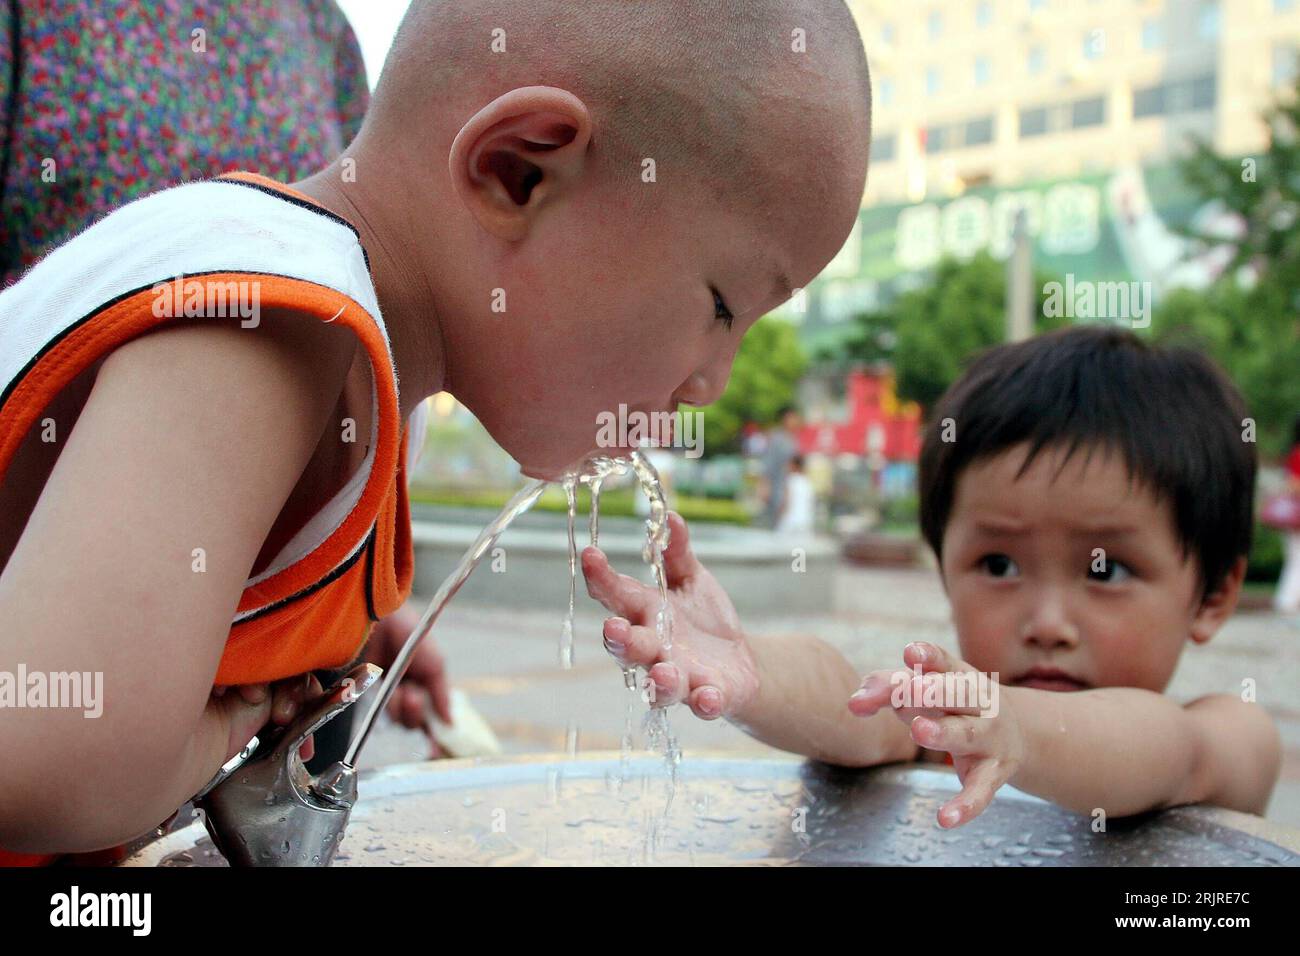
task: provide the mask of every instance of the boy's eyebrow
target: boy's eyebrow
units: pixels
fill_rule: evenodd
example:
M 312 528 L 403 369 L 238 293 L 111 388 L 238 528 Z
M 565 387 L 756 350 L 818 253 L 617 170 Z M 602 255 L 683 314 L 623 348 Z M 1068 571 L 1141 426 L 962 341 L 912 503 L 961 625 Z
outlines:
M 995 520 L 980 519 L 975 522 L 976 531 L 997 535 L 1008 535 L 1012 536 L 1028 534 L 1030 529 L 1013 522 L 1003 522 Z
M 1121 535 L 1138 533 L 1142 530 L 1135 525 L 1127 524 L 1102 523 L 1096 525 L 1075 527 L 1069 531 L 1072 536 L 1081 537 L 1110 535 Z

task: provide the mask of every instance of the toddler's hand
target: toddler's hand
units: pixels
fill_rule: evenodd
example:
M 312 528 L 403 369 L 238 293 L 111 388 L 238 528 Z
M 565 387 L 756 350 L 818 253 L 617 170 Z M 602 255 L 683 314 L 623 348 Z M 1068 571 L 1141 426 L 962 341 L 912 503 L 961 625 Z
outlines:
M 849 709 L 859 716 L 869 716 L 886 706 L 892 707 L 897 717 L 909 726 L 912 741 L 925 748 L 949 753 L 963 788 L 960 793 L 942 805 L 937 814 L 940 827 L 953 828 L 969 822 L 986 809 L 998 789 L 1012 778 L 1024 762 L 1025 739 L 1007 696 L 999 694 L 996 716 L 984 715 L 978 707 L 943 706 L 928 708 L 903 705 L 926 701 L 926 687 L 938 681 L 941 687 L 930 689 L 931 699 L 942 701 L 942 675 L 946 673 L 977 672 L 972 666 L 952 656 L 934 644 L 918 642 L 907 645 L 903 652 L 907 670 L 873 672 L 864 679 L 861 689 L 850 698 Z M 911 694 L 903 694 L 907 684 Z
M 450 686 L 445 661 L 432 636 L 427 635 L 416 648 L 406 671 L 389 701 L 386 711 L 391 719 L 407 728 L 423 730 L 429 742 L 429 759 L 438 759 L 444 755 L 434 735 L 430 714 L 434 715 L 446 725 L 452 725 Z M 420 620 L 421 613 L 408 603 L 375 625 L 365 651 L 365 659 L 387 670 L 392 666 L 406 641 Z
M 304 702 L 314 699 L 324 692 L 317 678 L 310 673 L 266 684 L 240 685 L 230 688 L 218 685 L 213 688 L 208 707 L 227 708 L 231 715 L 227 760 L 237 754 L 269 721 L 279 726 L 286 726 L 296 717 Z M 298 751 L 305 762 L 314 756 L 314 741 L 310 736 Z M 229 690 L 235 691 L 233 696 L 227 697 Z
M 587 547 L 581 557 L 589 595 L 617 615 L 604 622 L 605 649 L 625 667 L 645 666 L 654 685 L 654 707 L 685 701 L 696 716 L 708 720 L 736 713 L 755 696 L 758 686 L 757 666 L 734 609 L 726 593 L 690 550 L 686 523 L 676 512 L 669 512 L 670 543 L 663 555 L 672 617 L 672 649 L 664 651 L 654 627 L 661 602 L 657 589 L 615 572 L 599 548 Z

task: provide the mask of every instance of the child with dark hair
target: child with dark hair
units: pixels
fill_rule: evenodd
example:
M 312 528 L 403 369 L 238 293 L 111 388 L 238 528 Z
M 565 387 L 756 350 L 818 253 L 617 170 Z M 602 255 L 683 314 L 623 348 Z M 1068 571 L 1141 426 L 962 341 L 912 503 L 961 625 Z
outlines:
M 674 516 L 668 567 L 675 605 L 673 649 L 661 650 L 651 622 L 658 594 L 614 573 L 598 550 L 588 548 L 583 561 L 591 594 L 620 616 L 605 622 L 606 644 L 621 662 L 649 667 L 659 705 L 684 700 L 704 720 L 724 716 L 766 743 L 834 763 L 859 766 L 913 759 L 951 760 L 964 786 L 937 814 L 942 827 L 958 826 L 979 815 L 1004 783 L 1083 813 L 1119 816 L 1180 804 L 1205 803 L 1262 814 L 1280 770 L 1279 733 L 1262 707 L 1231 694 L 1208 695 L 1182 706 L 1163 695 L 1185 644 L 1208 642 L 1236 608 L 1251 540 L 1256 459 L 1239 393 L 1219 370 L 1194 350 L 1157 348 L 1118 328 L 1078 327 L 991 349 L 977 358 L 934 408 L 921 454 L 921 522 L 952 607 L 961 659 L 932 644 L 908 644 L 902 652 L 906 670 L 873 672 L 861 683 L 839 651 L 814 638 L 772 640 L 746 636 L 726 596 L 690 552 L 684 523 Z M 953 692 L 967 686 L 985 691 L 972 696 Z

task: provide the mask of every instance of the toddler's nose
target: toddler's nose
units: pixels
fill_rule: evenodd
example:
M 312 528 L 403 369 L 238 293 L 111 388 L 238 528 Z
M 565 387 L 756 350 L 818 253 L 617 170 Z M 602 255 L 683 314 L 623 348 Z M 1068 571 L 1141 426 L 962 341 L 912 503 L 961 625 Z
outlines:
M 1029 619 L 1025 623 L 1022 634 L 1026 643 L 1048 649 L 1060 647 L 1072 647 L 1078 644 L 1079 639 L 1078 630 L 1060 595 L 1053 589 L 1036 596 Z

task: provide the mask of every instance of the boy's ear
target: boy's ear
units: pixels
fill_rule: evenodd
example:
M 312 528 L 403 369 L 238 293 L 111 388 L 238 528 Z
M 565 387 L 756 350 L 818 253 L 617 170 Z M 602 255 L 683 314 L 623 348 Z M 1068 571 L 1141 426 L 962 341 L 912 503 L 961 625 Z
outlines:
M 592 132 L 592 119 L 586 106 L 577 96 L 556 87 L 517 88 L 496 98 L 467 121 L 454 139 L 449 156 L 451 182 L 458 196 L 487 232 L 506 241 L 517 241 L 525 236 L 540 210 L 577 181 L 584 171 Z
M 1247 558 L 1243 556 L 1237 559 L 1218 588 L 1205 597 L 1193 620 L 1191 628 L 1191 639 L 1196 643 L 1205 643 L 1209 641 L 1235 610 L 1239 599 L 1247 565 Z

